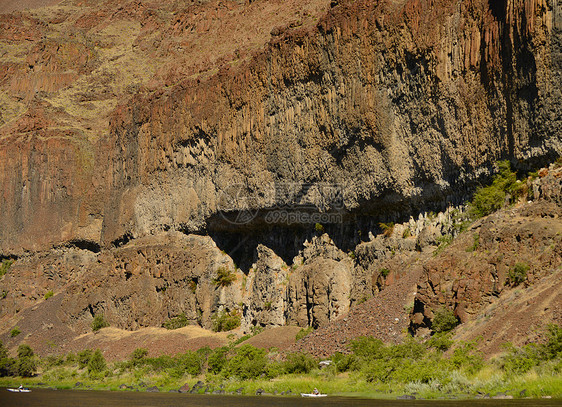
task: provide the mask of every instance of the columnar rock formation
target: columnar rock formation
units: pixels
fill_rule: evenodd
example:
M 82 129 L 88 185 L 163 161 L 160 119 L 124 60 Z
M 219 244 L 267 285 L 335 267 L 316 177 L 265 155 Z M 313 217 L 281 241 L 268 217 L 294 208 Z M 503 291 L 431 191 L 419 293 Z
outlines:
M 464 203 L 478 182 L 489 176 L 497 159 L 509 159 L 522 170 L 552 159 L 562 153 L 562 4 L 557 0 L 391 0 L 291 1 L 263 0 L 254 2 L 208 1 L 181 7 L 172 2 L 126 1 L 100 9 L 95 1 L 0 16 L 0 106 L 0 258 L 19 259 L 3 279 L 2 321 L 10 321 L 52 289 L 61 296 L 60 320 L 80 333 L 86 330 L 93 315 L 103 311 L 115 326 L 132 329 L 161 323 L 182 312 L 192 321 L 209 328 L 218 312 L 240 312 L 243 326 L 291 324 L 321 326 L 348 312 L 351 306 L 384 286 L 383 260 L 396 250 L 411 253 L 437 244 L 451 211 L 437 219 L 417 218 L 422 211 Z M 462 321 L 478 309 L 481 294 L 493 292 L 493 286 L 458 285 L 455 269 L 428 262 L 427 285 L 420 288 L 412 323 L 416 329 L 430 323 L 434 299 L 428 291 L 443 286 L 447 294 L 439 304 L 454 304 Z M 367 238 L 381 220 L 406 221 L 412 214 L 416 219 L 398 226 L 391 237 Z M 235 274 L 234 284 L 222 286 L 215 281 L 219 268 Z M 317 215 L 333 215 L 337 223 L 311 221 Z M 300 216 L 294 224 L 279 216 L 279 211 Z M 36 283 L 23 287 L 17 281 L 25 276 Z

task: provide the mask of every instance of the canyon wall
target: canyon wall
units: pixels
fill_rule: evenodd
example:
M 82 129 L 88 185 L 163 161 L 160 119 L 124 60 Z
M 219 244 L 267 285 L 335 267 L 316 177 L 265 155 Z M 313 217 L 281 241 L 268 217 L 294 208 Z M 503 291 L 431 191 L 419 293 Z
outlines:
M 214 38 L 219 57 L 192 62 L 201 34 L 221 32 L 213 23 L 233 14 L 258 18 L 271 3 L 281 10 L 283 2 L 263 0 L 244 5 L 233 2 L 202 2 L 179 13 L 152 9 L 150 4 L 134 1 L 111 13 L 99 10 L 83 18 L 70 18 L 66 9 L 47 14 L 51 25 L 71 19 L 73 25 L 97 32 L 82 43 L 78 34 L 62 45 L 45 39 L 43 21 L 21 14 L 2 16 L 3 42 L 41 42 L 30 55 L 0 61 L 3 115 L 0 130 L 0 259 L 18 258 L 1 282 L 3 299 L 0 319 L 6 328 L 16 319 L 32 321 L 34 304 L 52 290 L 60 304 L 56 318 L 79 333 L 87 332 L 94 314 L 104 313 L 114 326 L 129 329 L 158 325 L 183 312 L 191 322 L 210 328 L 219 312 L 239 313 L 244 328 L 288 324 L 322 326 L 348 312 L 351 307 L 387 285 L 383 270 L 401 267 L 384 263 L 398 250 L 421 262 L 453 223 L 450 209 L 436 219 L 419 213 L 465 202 L 479 182 L 490 176 L 497 160 L 508 159 L 522 171 L 558 157 L 561 151 L 562 10 L 558 0 L 499 1 L 421 0 L 352 1 L 306 2 L 319 7 L 292 20 L 256 27 L 261 46 L 229 47 Z M 469 319 L 479 310 L 481 296 L 495 292 L 493 286 L 454 285 L 458 270 L 453 267 L 448 276 L 443 263 L 427 261 L 427 283 L 419 286 L 411 326 L 414 330 L 430 326 L 433 309 L 444 304 L 455 309 L 460 320 Z M 219 269 L 231 271 L 236 278 L 230 286 L 217 283 Z M 387 236 L 375 236 L 387 221 L 405 222 Z M 493 250 L 495 232 L 485 223 L 481 234 Z M 559 241 L 549 262 L 558 267 Z M 157 58 L 170 52 L 177 60 L 175 64 Z M 176 34 L 188 42 L 165 42 Z M 442 300 L 436 297 L 435 286 L 445 290 Z M 110 48 L 102 30 L 117 44 Z M 165 20 L 173 26 L 154 31 Z
M 342 209 L 346 216 L 365 215 L 390 218 L 436 203 L 458 202 L 467 198 L 475 181 L 489 173 L 495 161 L 506 158 L 527 164 L 558 155 L 560 148 L 560 95 L 558 90 L 560 63 L 558 4 L 542 1 L 491 3 L 484 1 L 341 2 L 313 28 L 281 33 L 245 67 L 238 70 L 225 68 L 207 81 L 187 80 L 173 88 L 146 96 L 118 109 L 112 120 L 110 143 L 114 146 L 111 163 L 113 177 L 110 202 L 105 211 L 103 237 L 106 245 L 125 236 L 141 236 L 169 228 L 187 231 L 232 231 L 237 226 L 217 216 L 217 212 L 255 211 L 246 227 L 262 229 L 268 210 L 288 204 L 311 204 L 323 213 Z M 339 186 L 344 207 L 335 209 L 322 193 L 321 183 Z M 279 196 L 278 189 L 285 185 L 310 186 L 298 196 Z M 237 198 L 224 205 L 220 195 L 234 184 L 240 188 Z

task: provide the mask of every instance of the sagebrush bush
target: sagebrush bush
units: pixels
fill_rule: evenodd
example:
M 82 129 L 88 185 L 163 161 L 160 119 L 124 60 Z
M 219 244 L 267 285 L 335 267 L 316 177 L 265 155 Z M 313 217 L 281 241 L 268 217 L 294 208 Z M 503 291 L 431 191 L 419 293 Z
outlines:
M 87 366 L 89 376 L 90 375 L 100 373 L 107 369 L 107 364 L 103 355 L 98 348 L 91 356 Z
M 527 273 L 531 267 L 525 263 L 516 263 L 513 268 L 510 269 L 508 275 L 509 282 L 513 285 L 518 285 L 524 282 L 527 278 Z
M 437 333 L 448 332 L 455 328 L 459 323 L 453 311 L 445 308 L 441 308 L 435 312 L 434 317 L 432 323 L 432 330 Z
M 229 312 L 224 311 L 218 312 L 212 317 L 213 325 L 212 329 L 216 332 L 220 332 L 229 331 L 236 328 L 240 326 L 241 322 L 241 317 L 237 309 Z
M 478 188 L 475 193 L 472 201 L 469 205 L 469 213 L 474 218 L 482 217 L 490 214 L 502 208 L 508 197 L 514 198 L 519 196 L 526 187 L 526 183 L 517 182 L 516 173 L 510 169 L 512 168 L 508 160 L 497 162 L 499 173 L 495 176 L 491 185 Z
M 189 321 L 187 317 L 184 313 L 182 313 L 170 319 L 162 324 L 163 327 L 169 330 L 173 330 L 181 328 L 189 325 Z
M 284 364 L 284 368 L 287 373 L 308 373 L 318 365 L 316 360 L 310 355 L 305 353 L 299 352 L 291 353 L 286 356 L 286 359 Z
M 99 314 L 97 314 L 94 318 L 92 322 L 92 331 L 97 331 L 105 327 L 109 327 L 109 324 L 105 319 L 103 315 Z

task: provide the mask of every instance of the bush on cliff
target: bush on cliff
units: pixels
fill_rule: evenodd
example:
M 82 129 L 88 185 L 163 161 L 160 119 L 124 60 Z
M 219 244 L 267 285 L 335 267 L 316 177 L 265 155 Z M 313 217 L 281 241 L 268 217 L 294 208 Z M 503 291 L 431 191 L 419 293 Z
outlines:
M 216 286 L 221 287 L 227 287 L 231 285 L 236 279 L 236 275 L 230 270 L 226 268 L 222 267 L 217 270 L 217 275 L 213 280 L 213 282 Z
M 297 341 L 304 338 L 312 332 L 314 331 L 314 328 L 312 327 L 307 327 L 305 328 L 301 328 L 297 334 L 296 335 L 295 340 Z
M 7 273 L 14 261 L 15 260 L 5 259 L 4 259 L 0 265 L 0 278 L 4 276 Z
M 524 282 L 527 278 L 527 272 L 529 271 L 530 267 L 528 264 L 519 262 L 514 265 L 514 267 L 509 270 L 508 277 L 509 282 L 513 285 L 516 286 Z
M 432 322 L 432 330 L 437 333 L 448 332 L 455 328 L 459 323 L 459 322 L 453 311 L 445 308 L 441 308 L 435 312 L 433 321 Z
M 185 314 L 183 313 L 182 313 L 174 317 L 163 323 L 163 327 L 169 330 L 173 330 L 181 328 L 189 325 L 189 321 Z
M 469 205 L 469 213 L 474 218 L 482 217 L 490 214 L 502 208 L 508 197 L 512 200 L 520 195 L 525 190 L 526 184 L 517 181 L 516 174 L 512 169 L 508 160 L 497 162 L 499 172 L 493 179 L 492 185 L 478 188 L 475 193 L 472 201 Z
M 96 332 L 97 331 L 105 327 L 109 327 L 109 324 L 105 319 L 103 315 L 99 314 L 97 314 L 94 318 L 92 322 L 92 331 Z
M 218 332 L 229 331 L 236 328 L 240 326 L 241 322 L 241 318 L 239 312 L 235 310 L 228 312 L 224 311 L 218 312 L 212 317 L 213 325 L 213 331 Z

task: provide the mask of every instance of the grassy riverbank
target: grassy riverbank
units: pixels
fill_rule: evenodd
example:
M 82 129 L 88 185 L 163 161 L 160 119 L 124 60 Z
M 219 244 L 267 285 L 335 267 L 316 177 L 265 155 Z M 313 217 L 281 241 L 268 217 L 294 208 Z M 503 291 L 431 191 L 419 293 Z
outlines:
M 21 350 L 19 359 L 8 358 L 5 352 L 0 364 L 5 377 L 0 378 L 0 386 L 54 387 L 61 389 L 82 389 L 148 391 L 178 391 L 182 386 L 192 393 L 273 394 L 297 394 L 317 388 L 322 392 L 334 395 L 376 398 L 393 398 L 406 394 L 427 399 L 493 397 L 534 398 L 549 397 L 562 399 L 562 328 L 552 324 L 546 333 L 547 341 L 542 344 L 530 344 L 520 348 L 507 345 L 503 355 L 491 360 L 484 360 L 474 343 L 454 342 L 446 334 L 436 335 L 424 343 L 411 339 L 399 345 L 385 345 L 379 340 L 369 337 L 359 338 L 351 343 L 348 354 L 333 354 L 330 365 L 321 369 L 317 360 L 306 354 L 298 353 L 281 356 L 275 349 L 265 350 L 234 342 L 229 346 L 212 350 L 208 348 L 176 355 L 149 358 L 145 349 L 136 349 L 128 360 L 107 364 L 100 351 L 87 350 L 76 354 L 36 359 L 27 348 Z M 22 378 L 20 372 L 29 373 L 29 368 L 38 370 L 32 377 Z
M 223 391 L 228 394 L 237 394 L 237 390 L 242 389 L 239 394 L 254 395 L 259 391 L 267 394 L 286 395 L 297 395 L 302 392 L 308 393 L 315 387 L 330 395 L 367 398 L 396 399 L 398 395 L 413 394 L 418 398 L 430 399 L 451 398 L 475 398 L 487 395 L 493 397 L 499 394 L 503 394 L 518 398 L 529 397 L 533 398 L 550 397 L 562 400 L 562 375 L 541 375 L 534 371 L 515 377 L 505 377 L 502 372 L 494 369 L 486 369 L 471 378 L 458 373 L 453 373 L 450 380 L 443 384 L 435 382 L 431 383 L 369 383 L 359 374 L 338 374 L 333 376 L 317 372 L 304 375 L 285 375 L 272 379 L 257 379 L 246 381 L 235 379 L 227 379 L 202 377 L 176 379 L 165 375 L 149 375 L 138 381 L 133 375 L 128 374 L 93 380 L 83 373 L 70 371 L 71 378 L 59 379 L 42 375 L 31 378 L 10 377 L 0 379 L 0 387 L 16 387 L 21 384 L 31 387 L 52 387 L 57 389 L 146 391 L 149 387 L 156 386 L 162 392 L 175 391 L 187 383 L 191 389 L 200 380 L 206 384 L 197 393 L 217 393 Z M 120 388 L 124 383 L 131 388 Z

